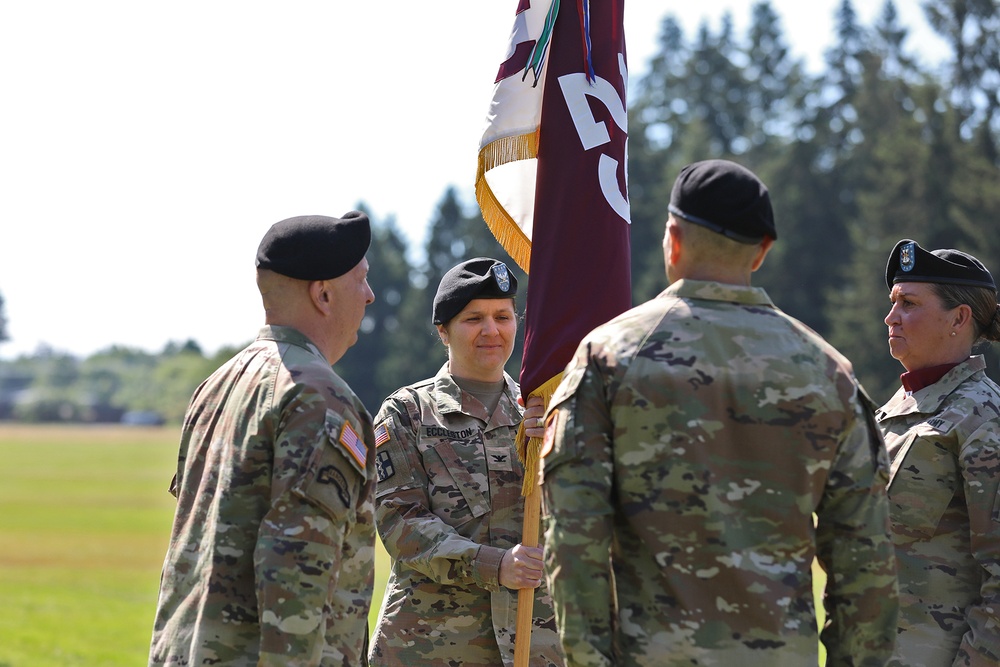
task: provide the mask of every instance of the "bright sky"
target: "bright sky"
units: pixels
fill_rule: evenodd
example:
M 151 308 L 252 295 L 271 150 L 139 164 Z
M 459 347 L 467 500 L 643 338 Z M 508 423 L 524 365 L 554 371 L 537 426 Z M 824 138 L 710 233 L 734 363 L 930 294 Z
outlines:
M 0 283 L 11 340 L 0 345 L 0 357 L 9 359 L 44 345 L 83 356 L 116 343 L 157 352 L 169 341 L 197 340 L 206 352 L 252 340 L 263 318 L 253 279 L 253 258 L 260 238 L 274 221 L 300 214 L 340 215 L 362 202 L 381 220 L 391 215 L 416 248 L 447 186 L 454 185 L 471 207 L 478 146 L 496 72 L 506 48 L 517 0 L 360 1 L 334 0 L 88 0 L 31 0 L 0 5 Z M 732 11 L 738 34 L 743 35 L 754 0 L 626 0 L 626 37 L 632 81 L 643 75 L 665 13 L 677 15 L 690 39 L 705 17 L 715 32 L 725 8 Z M 839 0 L 772 0 L 794 52 L 816 68 L 833 40 L 832 17 Z M 908 47 L 931 55 L 941 45 L 926 26 L 918 0 L 896 0 L 903 22 L 913 31 Z M 860 18 L 867 26 L 881 8 L 882 0 L 854 0 Z

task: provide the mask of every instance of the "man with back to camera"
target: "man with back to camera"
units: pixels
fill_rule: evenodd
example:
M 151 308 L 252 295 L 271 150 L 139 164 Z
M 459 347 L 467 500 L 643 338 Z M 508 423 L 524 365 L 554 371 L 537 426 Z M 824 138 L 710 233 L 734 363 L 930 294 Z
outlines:
M 178 502 L 162 574 L 149 665 L 314 665 L 356 667 L 367 663 L 367 617 L 372 594 L 374 563 L 374 437 L 371 417 L 355 394 L 331 367 L 355 341 L 365 308 L 375 297 L 367 282 L 370 229 L 368 216 L 353 210 L 340 219 L 323 216 L 300 216 L 276 222 L 262 238 L 256 257 L 257 281 L 265 312 L 265 324 L 255 341 L 220 368 L 195 391 L 184 420 L 177 471 L 171 490 Z
M 892 653 L 898 602 L 885 487 L 886 459 L 869 400 L 855 379 L 849 362 L 814 332 L 775 307 L 763 289 L 751 287 L 751 275 L 762 263 L 777 236 L 768 191 L 752 172 L 730 161 L 710 160 L 685 166 L 674 184 L 663 248 L 669 287 L 658 296 L 592 331 L 581 343 L 549 405 L 544 464 L 546 569 L 568 665 L 795 665 L 817 665 L 819 638 L 827 649 L 827 666 L 882 665 Z M 815 556 L 827 574 L 825 627 L 817 638 L 811 567 Z

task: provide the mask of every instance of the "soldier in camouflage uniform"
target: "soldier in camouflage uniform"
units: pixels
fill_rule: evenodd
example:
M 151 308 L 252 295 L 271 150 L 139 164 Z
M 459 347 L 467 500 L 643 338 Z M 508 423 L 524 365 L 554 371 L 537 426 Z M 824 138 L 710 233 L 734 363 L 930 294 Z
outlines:
M 870 406 L 846 359 L 811 330 L 776 308 L 762 289 L 749 286 L 751 273 L 759 267 L 776 236 L 768 191 L 752 172 L 731 162 L 714 160 L 687 165 L 675 182 L 664 244 L 669 289 L 585 336 L 551 401 L 544 446 L 546 569 L 568 665 L 666 666 L 679 665 L 758 666 L 817 665 L 819 639 L 826 645 L 828 666 L 883 665 L 892 651 L 898 596 L 884 490 L 888 466 Z M 818 637 L 811 567 L 815 557 L 827 572 L 826 624 Z
M 894 247 L 885 272 L 892 305 L 886 319 L 891 354 L 907 369 L 901 377 L 902 387 L 877 413 L 891 462 L 888 491 L 900 589 L 899 635 L 891 664 L 897 667 L 995 666 L 1000 664 L 1000 387 L 985 376 L 983 356 L 970 356 L 975 342 L 1000 340 L 1000 313 L 994 280 L 980 261 L 958 250 L 927 251 L 907 238 Z
M 367 216 L 353 211 L 341 219 L 318 216 L 291 218 L 274 224 L 261 241 L 257 257 L 257 280 L 265 306 L 266 322 L 254 342 L 210 376 L 195 392 L 184 420 L 177 471 L 171 491 L 177 498 L 177 508 L 163 569 L 149 665 L 304 666 L 357 666 L 366 664 L 368 614 L 372 592 L 374 563 L 374 434 L 370 413 L 331 367 L 355 341 L 364 310 L 374 297 L 366 279 L 370 230 Z
M 549 598 L 543 585 L 542 548 L 520 545 L 523 519 L 522 468 L 513 439 L 522 419 L 518 385 L 502 370 L 512 351 L 517 326 L 514 305 L 517 282 L 501 261 L 478 257 L 454 267 L 443 277 L 434 300 L 433 320 L 450 358 L 435 377 L 402 388 L 385 399 L 375 419 L 378 469 L 377 527 L 393 564 L 370 655 L 371 665 L 495 667 L 513 664 L 514 641 L 531 641 L 531 667 L 555 667 L 563 664 Z M 536 588 L 532 637 L 516 638 L 517 589 Z M 543 407 L 530 400 L 525 417 L 540 424 Z M 527 434 L 541 438 L 542 428 L 532 427 Z

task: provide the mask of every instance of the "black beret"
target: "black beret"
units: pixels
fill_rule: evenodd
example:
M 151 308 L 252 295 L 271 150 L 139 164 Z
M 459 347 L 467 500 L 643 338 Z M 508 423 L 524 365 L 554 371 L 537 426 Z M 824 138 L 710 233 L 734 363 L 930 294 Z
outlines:
M 979 260 L 969 254 L 953 249 L 924 250 L 916 242 L 909 239 L 903 239 L 896 244 L 888 259 L 885 276 L 886 284 L 891 291 L 893 284 L 904 282 L 920 282 L 984 287 L 996 290 L 996 286 L 991 274 Z
M 514 298 L 517 290 L 517 280 L 504 263 L 496 259 L 480 257 L 468 260 L 452 268 L 442 277 L 433 302 L 432 320 L 434 324 L 445 324 L 463 310 L 468 303 L 474 299 Z
M 668 210 L 675 215 L 742 243 L 749 244 L 759 243 L 766 237 L 777 239 L 773 212 L 767 188 L 754 173 L 738 164 L 724 160 L 708 160 L 690 164 L 683 168 L 674 184 Z
M 344 275 L 360 263 L 369 248 L 371 237 L 369 219 L 363 212 L 351 211 L 340 218 L 316 215 L 293 217 L 274 223 L 264 236 L 258 248 L 256 259 L 256 268 L 270 270 L 289 277 L 302 280 L 328 280 Z

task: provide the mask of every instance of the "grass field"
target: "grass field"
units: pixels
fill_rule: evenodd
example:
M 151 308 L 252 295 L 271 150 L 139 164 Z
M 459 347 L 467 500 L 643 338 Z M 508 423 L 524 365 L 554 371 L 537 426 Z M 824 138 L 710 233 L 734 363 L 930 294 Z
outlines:
M 133 667 L 146 664 L 161 565 L 167 544 L 174 504 L 167 490 L 176 462 L 178 431 L 172 428 L 96 427 L 34 427 L 0 424 L 0 557 L 0 667 Z M 380 549 L 376 575 L 376 598 L 381 598 L 389 560 Z M 378 611 L 373 605 L 372 622 Z
M 167 546 L 174 502 L 167 489 L 175 467 L 178 432 L 173 428 L 19 426 L 0 423 L 0 560 L 0 667 L 133 667 L 146 664 L 161 564 Z M 369 622 L 373 629 L 388 571 L 388 558 L 381 546 L 377 549 L 375 595 Z

